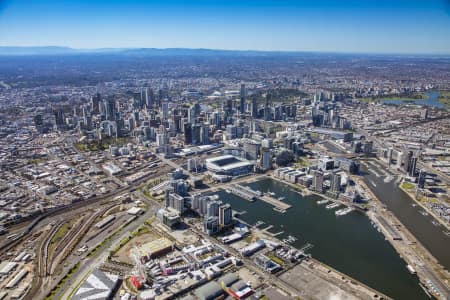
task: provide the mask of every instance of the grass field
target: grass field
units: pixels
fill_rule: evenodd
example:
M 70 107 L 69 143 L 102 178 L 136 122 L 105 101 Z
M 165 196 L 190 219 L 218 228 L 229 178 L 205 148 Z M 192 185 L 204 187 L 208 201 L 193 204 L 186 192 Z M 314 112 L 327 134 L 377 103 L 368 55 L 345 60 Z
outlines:
M 415 184 L 408 182 L 403 182 L 402 185 L 403 188 L 409 190 L 413 189 L 415 188 Z
M 274 255 L 269 256 L 270 259 L 276 263 L 282 266 L 285 264 L 284 260 L 283 260 L 280 258 Z
M 448 109 L 450 106 L 450 91 L 440 91 L 440 95 L 438 99 L 439 101 L 440 102 L 444 104 Z

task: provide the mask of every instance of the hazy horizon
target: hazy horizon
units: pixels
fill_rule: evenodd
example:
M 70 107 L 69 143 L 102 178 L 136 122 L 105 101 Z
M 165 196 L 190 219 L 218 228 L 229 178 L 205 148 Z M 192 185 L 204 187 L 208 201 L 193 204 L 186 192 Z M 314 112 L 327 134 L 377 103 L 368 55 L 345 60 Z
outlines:
M 432 56 L 442 56 L 446 57 L 450 56 L 450 53 L 421 53 L 389 52 L 383 52 L 333 51 L 295 50 L 271 50 L 249 49 L 231 49 L 209 48 L 168 47 L 167 48 L 145 47 L 123 47 L 119 48 L 111 47 L 89 48 L 78 48 L 62 45 L 48 45 L 36 46 L 32 45 L 26 46 L 7 45 L 5 46 L 0 46 L 0 55 L 13 55 L 16 53 L 11 53 L 6 50 L 11 49 L 16 49 L 24 51 L 16 54 L 19 55 L 28 55 L 51 54 L 91 54 L 100 53 L 119 54 L 128 51 L 140 50 L 157 51 L 184 51 L 182 50 L 191 51 L 229 52 L 244 53 L 287 54 L 305 54 L 356 55 L 406 56 L 423 56 L 427 57 Z
M 0 2 L 0 46 L 32 47 L 45 46 L 61 46 L 79 49 L 118 48 L 155 48 L 159 49 L 174 48 L 250 51 L 270 51 L 395 54 L 450 54 L 450 34 L 450 6 L 447 0 L 413 1 L 398 0 L 390 1 L 364 1 L 346 0 L 337 2 L 328 0 L 310 1 L 269 0 L 221 1 L 191 0 L 148 1 L 136 0 L 124 2 L 99 0 L 89 1 L 64 1 L 42 0 L 38 1 L 9 0 Z

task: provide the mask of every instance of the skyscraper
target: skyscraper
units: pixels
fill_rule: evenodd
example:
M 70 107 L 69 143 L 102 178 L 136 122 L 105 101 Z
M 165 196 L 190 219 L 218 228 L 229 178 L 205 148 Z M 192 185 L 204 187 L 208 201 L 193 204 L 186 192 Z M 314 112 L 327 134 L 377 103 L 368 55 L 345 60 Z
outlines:
M 270 105 L 272 98 L 271 100 L 271 95 L 269 91 L 266 95 L 265 99 L 264 114 L 264 120 L 267 121 L 271 120 L 271 112 Z
M 251 115 L 253 118 L 257 118 L 258 116 L 258 108 L 257 101 L 255 96 L 253 96 L 251 102 Z
M 240 93 L 240 109 L 239 109 L 241 114 L 243 114 L 245 112 L 245 108 L 246 96 L 245 84 L 241 84 Z
M 91 110 L 94 115 L 98 114 L 100 113 L 100 109 L 101 97 L 100 93 L 98 93 L 92 97 L 91 100 Z
M 209 138 L 209 125 L 207 124 L 203 124 L 201 125 L 200 134 L 200 140 L 201 144 L 206 145 L 210 143 Z
M 103 103 L 105 115 L 106 120 L 112 121 L 115 120 L 116 112 L 116 110 L 115 101 L 113 97 L 109 97 L 109 98 L 104 100 Z
M 165 120 L 168 118 L 168 104 L 167 102 L 163 102 L 161 105 L 161 111 L 162 119 Z
M 407 171 L 409 176 L 414 177 L 416 175 L 416 171 L 417 161 L 418 160 L 417 156 L 413 155 L 410 159 L 409 162 L 408 169 Z
M 225 227 L 230 225 L 232 220 L 232 212 L 231 205 L 229 204 L 224 204 L 219 206 L 219 213 L 218 211 L 219 223 L 220 227 Z
M 207 211 L 206 213 L 207 217 L 218 216 L 219 212 L 219 202 L 217 201 L 211 201 L 207 203 Z
M 331 191 L 336 193 L 340 192 L 341 184 L 341 175 L 337 174 L 332 174 L 330 185 L 330 189 Z
M 191 144 L 192 142 L 192 131 L 191 124 L 189 123 L 185 123 L 183 128 L 184 132 L 184 143 L 187 144 Z
M 314 190 L 314 191 L 321 192 L 319 193 L 323 192 L 323 172 L 315 170 L 313 174 L 313 181 L 312 186 Z
M 271 169 L 272 165 L 271 160 L 271 153 L 269 149 L 268 148 L 265 148 L 261 149 L 261 168 L 265 171 Z
M 148 90 L 148 88 L 147 87 L 145 90 L 145 102 L 147 109 L 153 107 L 154 98 L 154 94 L 152 89 Z
M 427 174 L 426 171 L 422 170 L 420 170 L 418 178 L 417 188 L 424 189 L 425 185 L 426 177 Z

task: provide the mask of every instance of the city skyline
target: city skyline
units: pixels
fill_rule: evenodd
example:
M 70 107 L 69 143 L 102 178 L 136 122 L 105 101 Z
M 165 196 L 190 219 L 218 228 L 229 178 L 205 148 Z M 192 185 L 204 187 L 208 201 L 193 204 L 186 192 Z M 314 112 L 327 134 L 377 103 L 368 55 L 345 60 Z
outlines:
M 134 1 L 124 4 L 117 1 L 40 1 L 31 4 L 24 1 L 11 0 L 0 3 L 0 46 L 63 46 L 82 49 L 113 48 L 199 48 L 233 50 L 286 51 L 363 53 L 450 54 L 450 40 L 443 38 L 450 35 L 450 7 L 448 1 L 370 1 L 363 3 L 347 0 L 337 4 L 332 1 L 316 1 L 312 4 L 305 1 L 188 1 Z

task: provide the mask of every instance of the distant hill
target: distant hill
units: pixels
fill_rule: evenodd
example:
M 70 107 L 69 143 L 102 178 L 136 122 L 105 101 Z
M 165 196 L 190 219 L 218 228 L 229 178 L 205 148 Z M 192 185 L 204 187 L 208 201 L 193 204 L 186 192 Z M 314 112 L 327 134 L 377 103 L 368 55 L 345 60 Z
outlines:
M 77 49 L 68 47 L 54 46 L 28 47 L 4 46 L 0 46 L 0 55 L 7 56 L 22 56 L 45 55 L 85 54 L 97 54 L 95 53 L 115 54 L 145 56 L 218 56 L 268 56 L 276 54 L 281 55 L 297 54 L 301 52 L 256 51 L 252 50 L 247 51 L 239 50 L 225 50 L 203 49 L 177 48 L 110 48 L 88 49 Z
M 325 56 L 334 57 L 351 57 L 355 56 L 366 57 L 386 57 L 405 58 L 424 57 L 429 58 L 431 57 L 440 58 L 444 57 L 448 59 L 449 55 L 441 55 L 419 54 L 415 55 L 409 54 L 400 54 L 366 53 L 344 53 L 322 52 L 286 51 L 271 51 L 249 50 L 222 50 L 218 49 L 194 48 L 108 48 L 86 49 L 81 49 L 59 46 L 32 46 L 28 47 L 8 46 L 0 46 L 0 56 L 40 56 L 67 55 L 96 54 L 104 54 L 134 56 L 188 56 L 211 57 L 215 56 L 242 57 L 309 57 L 316 57 L 321 58 Z

